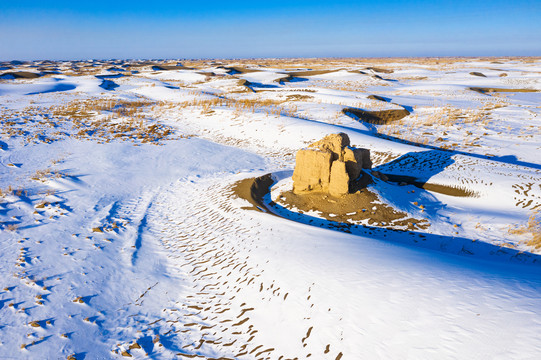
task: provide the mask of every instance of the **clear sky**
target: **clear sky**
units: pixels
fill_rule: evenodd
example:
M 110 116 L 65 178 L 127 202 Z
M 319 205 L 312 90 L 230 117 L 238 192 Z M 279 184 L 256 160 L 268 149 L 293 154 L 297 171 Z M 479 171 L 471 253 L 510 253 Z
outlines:
M 18 1 L 0 0 L 0 60 L 119 58 L 224 58 L 259 57 L 356 57 L 419 56 L 541 56 L 541 0 L 529 0 L 381 1 L 377 0 L 367 1 L 235 1 L 193 0 L 189 2 L 162 0 L 158 1 L 92 0 L 81 2 L 74 0 L 30 0 Z

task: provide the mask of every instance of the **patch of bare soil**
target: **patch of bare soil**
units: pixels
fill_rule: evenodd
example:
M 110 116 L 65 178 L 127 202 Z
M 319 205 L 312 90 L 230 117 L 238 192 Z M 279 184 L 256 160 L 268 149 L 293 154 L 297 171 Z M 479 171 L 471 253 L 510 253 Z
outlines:
M 361 70 L 348 70 L 349 74 L 350 73 L 358 74 L 367 75 L 367 73 Z
M 294 80 L 294 77 L 292 75 L 288 75 L 276 79 L 273 81 L 283 85 L 286 82 L 290 82 Z
M 341 197 L 333 197 L 327 194 L 319 193 L 295 194 L 291 191 L 284 192 L 278 198 L 277 203 L 292 211 L 303 213 L 311 211 L 317 211 L 319 215 L 327 220 L 332 221 L 349 224 L 360 224 L 361 222 L 370 226 L 379 226 L 391 229 L 404 229 L 413 230 L 426 229 L 429 225 L 427 221 L 412 218 L 407 214 L 397 210 L 387 204 L 383 204 L 380 198 L 373 192 L 366 188 L 361 188 L 353 193 L 347 194 Z
M 486 75 L 482 74 L 484 73 L 478 72 L 470 72 L 470 75 L 481 77 L 486 77 Z
M 262 71 L 257 69 L 252 69 L 243 67 L 235 66 L 218 66 L 218 68 L 226 69 L 228 74 L 231 75 L 242 74 L 255 72 Z
M 315 70 L 297 71 L 293 71 L 289 72 L 282 77 L 279 78 L 274 80 L 276 82 L 282 84 L 286 82 L 291 82 L 296 80 L 297 79 L 302 78 L 308 76 L 321 75 L 339 71 L 340 69 L 336 70 Z
M 252 205 L 242 208 L 249 210 L 257 210 L 265 212 L 269 212 L 266 205 L 263 200 L 264 196 L 270 192 L 270 187 L 273 185 L 274 181 L 270 173 L 266 175 L 254 178 L 249 178 L 241 180 L 235 183 L 232 188 L 233 194 L 238 197 L 246 200 Z
M 366 70 L 371 70 L 375 72 L 383 73 L 387 73 L 387 74 L 395 72 L 391 69 L 388 69 L 376 67 L 367 67 Z
M 383 96 L 375 95 L 370 95 L 366 98 L 368 99 L 381 101 L 385 102 L 389 102 L 390 100 L 387 98 L 381 97 Z
M 467 89 L 474 91 L 484 94 L 496 92 L 538 92 L 541 90 L 533 89 L 519 89 L 501 88 L 481 87 L 470 87 Z
M 193 68 L 183 67 L 185 66 L 179 65 L 154 65 L 152 68 L 153 70 L 158 71 L 180 70 L 193 70 Z
M 270 188 L 274 182 L 270 173 L 261 177 L 244 179 L 235 183 L 232 189 L 235 196 L 247 200 L 251 205 L 243 208 L 249 210 L 261 211 L 275 215 L 267 209 L 278 204 L 292 211 L 303 213 L 316 210 L 326 220 L 348 224 L 357 224 L 366 221 L 369 226 L 379 226 L 391 229 L 406 229 L 410 230 L 425 229 L 429 226 L 427 221 L 412 218 L 405 214 L 382 202 L 376 194 L 365 187 L 371 182 L 370 176 L 365 174 L 352 185 L 354 193 L 339 197 L 335 197 L 322 193 L 295 194 L 291 191 L 284 192 L 279 197 L 277 203 L 271 202 L 267 205 L 263 200 L 264 196 L 270 192 Z
M 18 71 L 14 72 L 8 72 L 0 75 L 0 78 L 9 79 L 9 78 L 18 79 L 32 79 L 41 77 L 42 75 L 38 73 L 23 71 Z
M 405 109 L 396 109 L 373 111 L 368 111 L 360 109 L 354 108 L 343 108 L 343 113 L 347 115 L 351 114 L 358 118 L 359 120 L 373 124 L 381 125 L 385 125 L 399 120 L 411 114 Z
M 245 88 L 243 89 L 248 92 L 257 92 L 249 86 L 253 84 L 247 80 L 243 79 L 239 79 L 237 82 L 237 85 Z

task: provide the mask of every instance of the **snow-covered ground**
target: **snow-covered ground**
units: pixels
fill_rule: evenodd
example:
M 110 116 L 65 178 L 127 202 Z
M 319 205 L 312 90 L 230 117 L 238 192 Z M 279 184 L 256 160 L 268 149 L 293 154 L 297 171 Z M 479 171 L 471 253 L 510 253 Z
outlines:
M 287 61 L 187 62 L 185 68 L 161 67 L 165 62 L 116 61 L 0 63 L 0 359 L 200 358 L 205 359 L 537 359 L 541 353 L 541 252 L 534 244 L 541 205 L 541 59 L 423 59 Z M 276 215 L 254 210 L 232 190 L 238 181 L 271 173 L 277 181 L 266 201 L 290 187 L 296 151 L 329 133 L 346 132 L 354 145 L 371 149 L 374 164 L 371 173 L 382 173 L 369 188 L 385 203 L 429 225 L 423 230 L 400 231 L 377 225 L 334 224 L 315 212 L 303 213 L 269 207 Z M 363 121 L 346 109 L 372 111 L 406 109 L 410 115 L 382 126 Z M 393 176 L 413 178 L 425 188 L 393 180 Z

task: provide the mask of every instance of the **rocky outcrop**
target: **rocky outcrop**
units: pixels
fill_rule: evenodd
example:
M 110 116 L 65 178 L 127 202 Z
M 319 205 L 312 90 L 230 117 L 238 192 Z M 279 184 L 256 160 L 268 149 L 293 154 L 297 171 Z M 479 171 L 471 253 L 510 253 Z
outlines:
M 351 181 L 357 179 L 360 175 L 363 168 L 367 169 L 371 168 L 370 152 L 368 149 L 356 148 L 351 147 L 349 137 L 345 133 L 331 134 L 323 139 L 311 144 L 306 148 L 298 151 L 296 157 L 296 164 L 293 176 L 293 193 L 300 194 L 311 192 L 319 192 L 328 193 L 333 196 L 338 197 L 348 193 Z

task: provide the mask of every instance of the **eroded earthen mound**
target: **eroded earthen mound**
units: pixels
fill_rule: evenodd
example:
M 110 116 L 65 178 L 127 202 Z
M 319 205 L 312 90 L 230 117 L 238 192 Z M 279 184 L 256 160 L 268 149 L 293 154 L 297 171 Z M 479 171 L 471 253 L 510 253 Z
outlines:
M 349 193 L 351 182 L 357 179 L 360 175 L 363 168 L 371 168 L 370 152 L 368 149 L 356 148 L 351 147 L 349 137 L 343 133 L 327 135 L 324 139 L 313 143 L 306 148 L 298 151 L 296 157 L 296 164 L 293 176 L 293 192 L 296 194 L 304 194 L 312 192 L 318 192 L 327 193 L 333 196 L 338 197 Z

